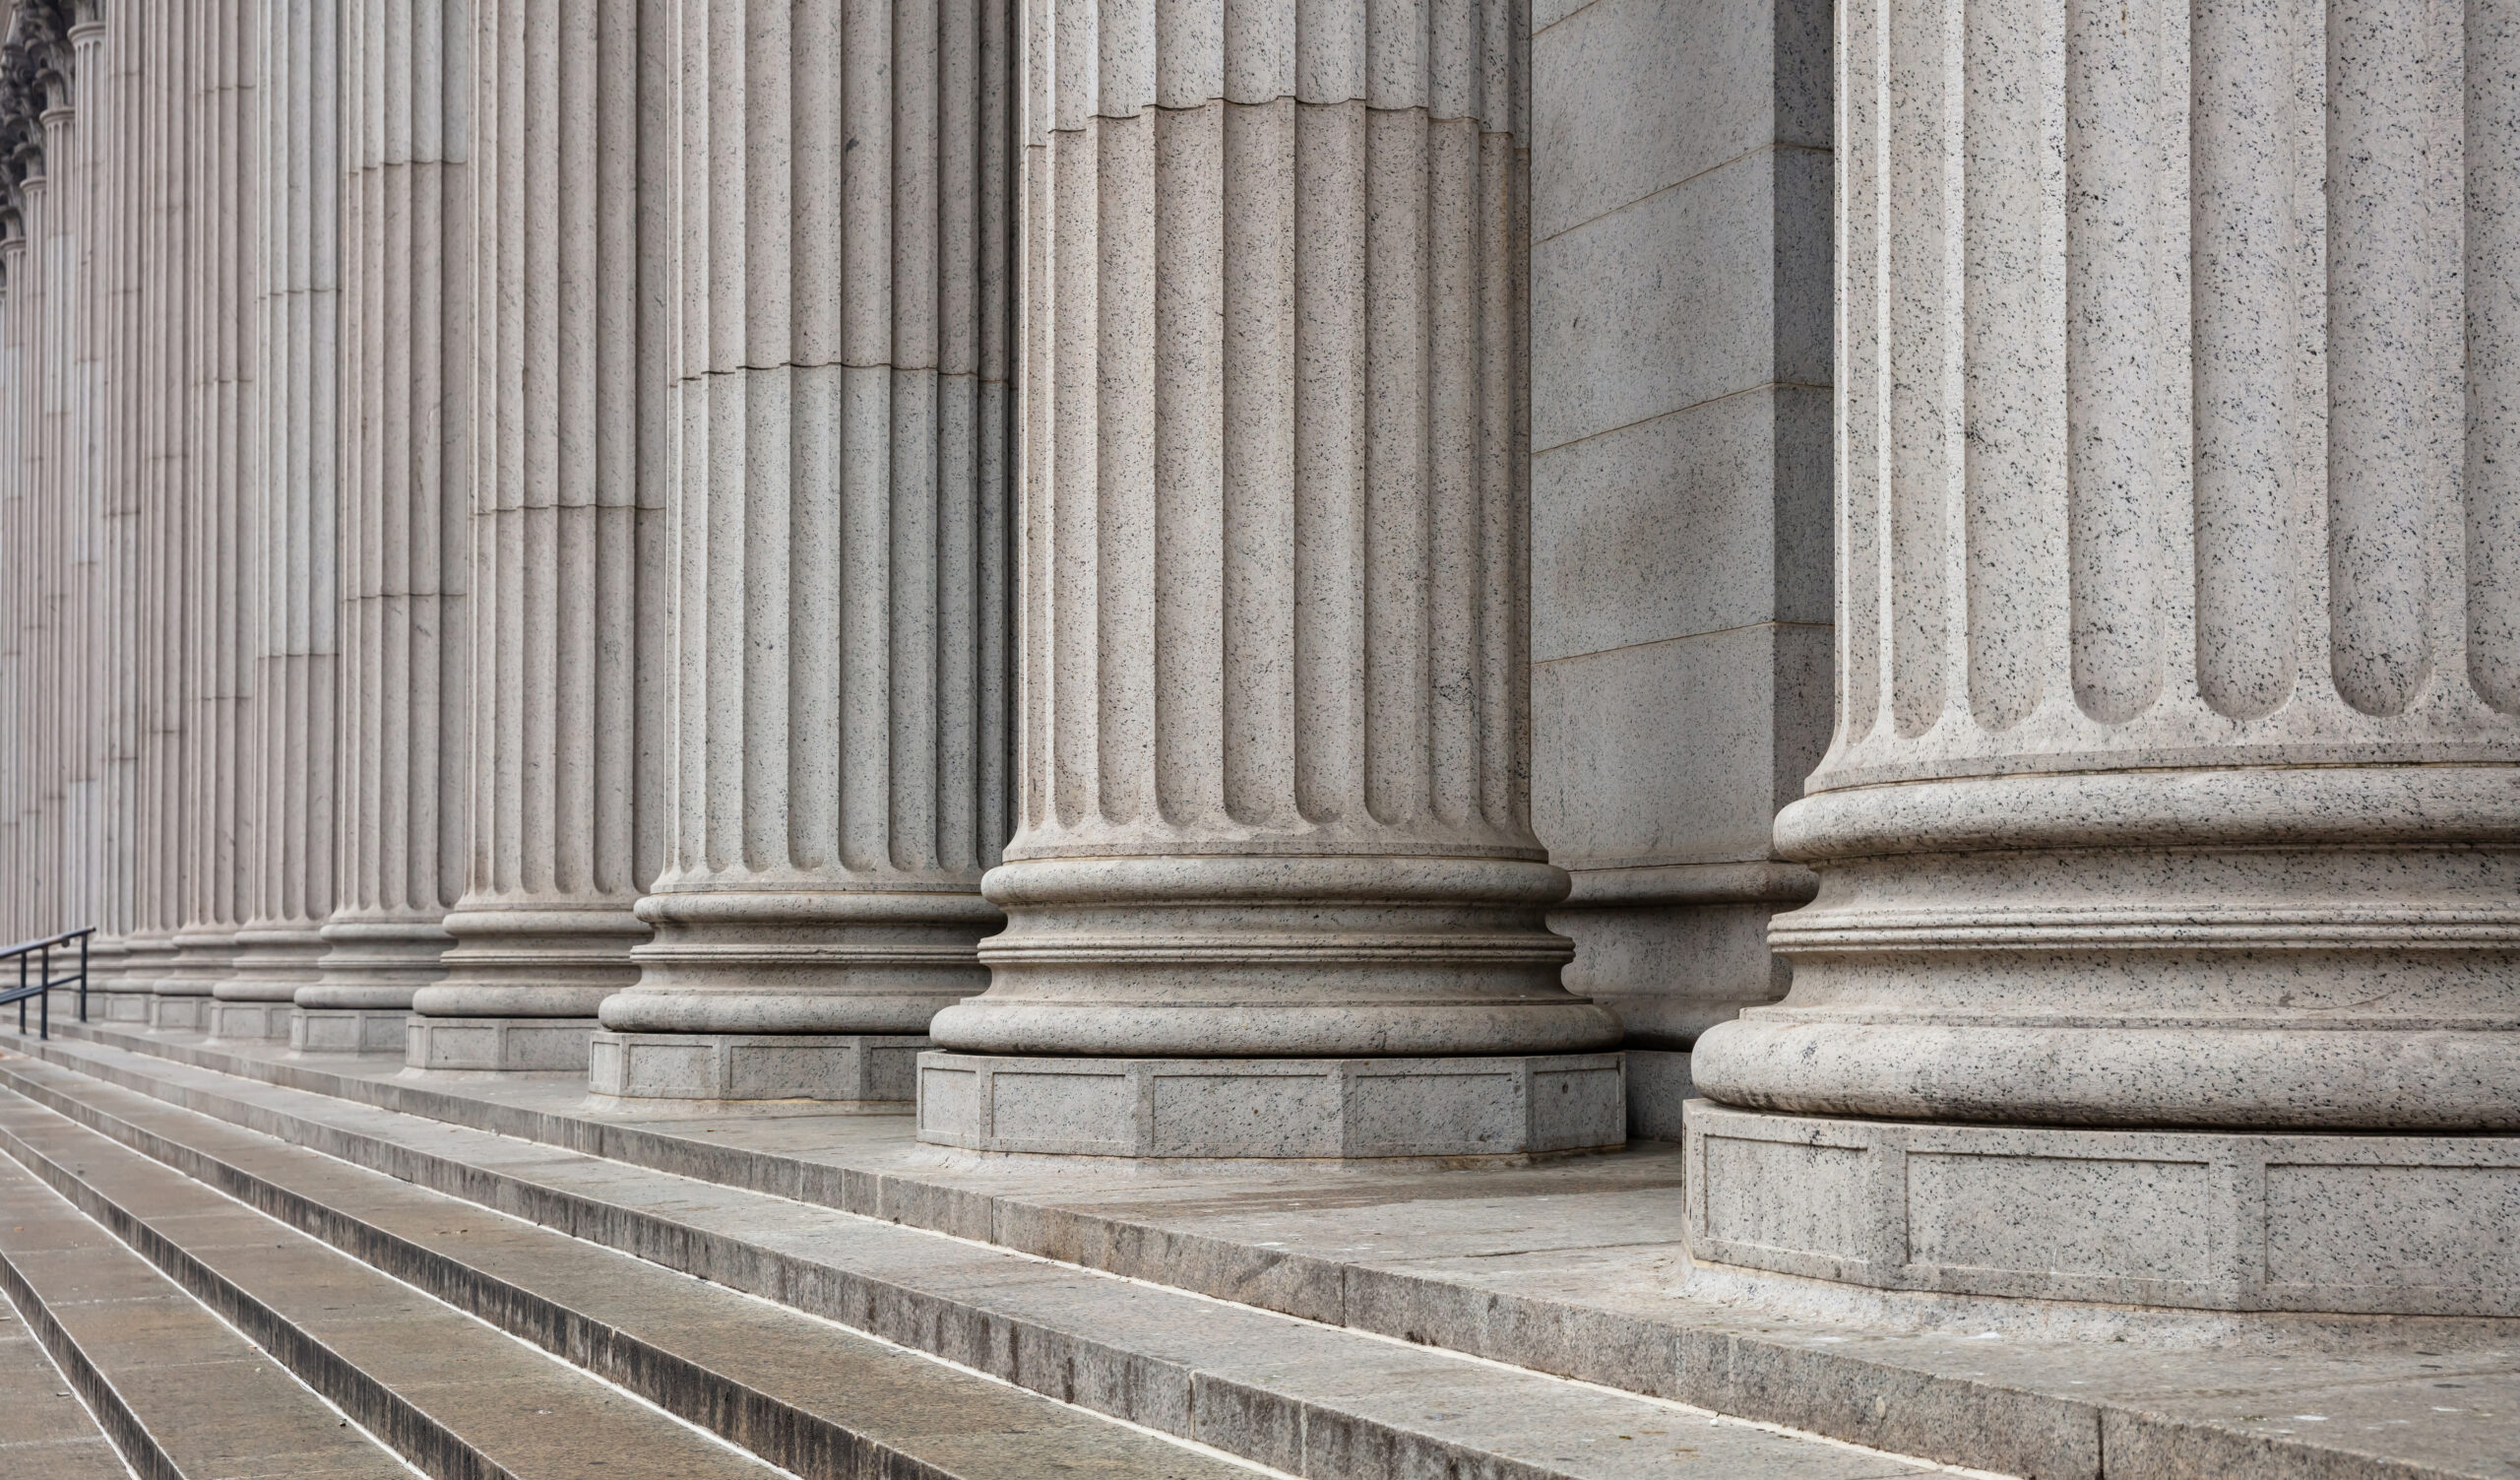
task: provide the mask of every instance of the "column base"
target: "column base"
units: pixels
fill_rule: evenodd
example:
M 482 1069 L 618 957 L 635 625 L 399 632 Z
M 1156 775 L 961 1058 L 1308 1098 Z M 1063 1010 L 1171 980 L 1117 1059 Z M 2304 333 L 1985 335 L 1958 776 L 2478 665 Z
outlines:
M 290 1050 L 294 1053 L 335 1054 L 403 1053 L 406 1048 L 406 1025 L 410 1016 L 407 1008 L 375 1009 L 302 1006 L 295 1009 L 289 1033 Z
M 116 990 L 91 996 L 91 1017 L 109 1023 L 148 1024 L 151 1020 L 151 1005 L 155 998 L 153 994 L 144 988 L 136 991 Z
M 204 1003 L 207 1030 L 212 1039 L 239 1041 L 279 1041 L 291 1039 L 294 1007 L 288 1000 L 235 1000 L 213 998 Z
M 442 1017 L 411 1014 L 406 1020 L 406 1064 L 413 1069 L 491 1072 L 587 1071 L 590 1065 L 591 1040 L 599 1027 L 596 1018 Z
M 671 1034 L 599 1030 L 591 1037 L 590 1088 L 594 1094 L 631 1099 L 673 1099 L 745 1101 L 794 1099 L 852 1102 L 907 1102 L 913 1099 L 917 1056 L 932 1045 L 924 1035 L 803 1035 Z
M 153 1030 L 174 1032 L 203 1032 L 209 1027 L 209 1009 L 214 999 L 207 995 L 171 995 L 154 993 L 150 1000 L 149 1025 Z
M 2520 1136 L 2119 1130 L 1864 1121 L 1738 1110 L 1696 1099 L 1686 1106 L 1686 1235 L 1696 1259 L 1884 1289 L 2209 1310 L 2520 1317 L 2520 1252 L 2507 1236 L 2520 1201 Z
M 985 1056 L 937 1051 L 919 1057 L 918 1139 L 974 1150 L 1105 1156 L 1202 1158 L 1354 1158 L 1494 1156 L 1616 1148 L 1626 1139 L 1623 1060 L 1619 1054 L 1402 1059 L 1110 1059 Z

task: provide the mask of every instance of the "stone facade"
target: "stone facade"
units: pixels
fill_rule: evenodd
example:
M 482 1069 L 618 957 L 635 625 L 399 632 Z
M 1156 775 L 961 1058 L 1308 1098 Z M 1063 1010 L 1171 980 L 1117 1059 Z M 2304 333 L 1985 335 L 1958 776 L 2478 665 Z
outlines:
M 2520 1134 L 2520 505 L 2516 33 L 2495 9 L 1743 6 L 1725 0 L 1374 0 L 1330 14 L 1242 0 L 203 0 L 177 18 L 107 0 L 0 0 L 0 914 L 12 938 L 94 924 L 101 1016 L 163 1033 L 401 1058 L 407 1075 L 558 1075 L 608 1105 L 830 1101 L 914 1120 L 934 1155 L 1519 1160 L 1681 1139 L 1688 1183 L 1670 1217 L 1729 1284 L 2266 1312 L 2507 1315 Z

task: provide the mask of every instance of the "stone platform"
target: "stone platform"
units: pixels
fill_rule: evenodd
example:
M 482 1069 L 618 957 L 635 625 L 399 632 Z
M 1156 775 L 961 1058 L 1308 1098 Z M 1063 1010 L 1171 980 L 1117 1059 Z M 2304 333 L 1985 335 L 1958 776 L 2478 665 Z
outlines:
M 1700 1258 L 1884 1289 L 2213 1310 L 2520 1317 L 2520 1136 L 2218 1133 L 1914 1124 L 1745 1112 L 1699 1100 L 1687 1105 L 1688 1241 Z M 2477 1229 L 2504 1229 L 2501 1240 L 2477 1240 Z
M 723 1210 L 728 1237 L 760 1248 L 837 1250 L 850 1241 L 925 1229 L 1024 1257 L 988 1290 L 1040 1288 L 1043 1312 L 1070 1310 L 1076 1267 L 1126 1277 L 1130 1301 L 1199 1297 L 1178 1327 L 1114 1341 L 1135 1374 L 1247 1360 L 1209 1336 L 1254 1308 L 1297 1318 L 1305 1328 L 1371 1334 L 1382 1362 L 1455 1353 L 1981 1471 L 2048 1477 L 2390 1480 L 2508 1476 L 2520 1446 L 2520 1320 L 2169 1311 L 2096 1302 L 2001 1301 L 1762 1274 L 1753 1289 L 1734 1272 L 1693 1260 L 1682 1237 L 1686 1202 L 1681 1146 L 1644 1140 L 1618 1152 L 1519 1164 L 1195 1163 L 982 1156 L 917 1142 L 909 1114 L 788 1104 L 737 1111 L 598 1103 L 563 1075 L 425 1082 L 403 1076 L 399 1056 L 320 1058 L 58 1022 L 51 1043 L 4 1038 L 8 1048 L 372 1165 L 409 1168 L 445 1149 L 446 1126 L 489 1133 L 480 1152 L 543 1177 L 558 1156 L 592 1152 L 587 1195 L 618 1196 L 629 1166 L 668 1174 L 659 1205 L 685 1219 L 717 1190 L 771 1200 Z M 927 1316 L 944 1297 L 904 1293 L 939 1255 L 903 1254 L 873 1269 L 883 1299 L 939 1330 L 1016 1330 L 1020 1350 L 1037 1326 L 1001 1312 Z M 1396 1415 L 1461 1414 L 1382 1383 Z M 622 1224 L 643 1250 L 682 1249 L 690 1237 Z M 711 1270 L 750 1269 L 756 1257 L 731 1244 L 707 1255 Z M 1882 1474 L 1888 1468 L 1793 1470 L 1796 1474 Z M 826 1272 L 788 1288 L 843 1288 Z M 936 1277 L 978 1289 L 957 1266 Z M 450 1166 L 450 1188 L 477 1172 Z
M 592 1034 L 588 1083 L 595 1094 L 627 1100 L 811 1101 L 902 1103 L 904 1109 L 914 1094 L 914 1061 L 931 1043 L 924 1035 L 745 1035 L 632 1033 L 598 1030 Z
M 523 1072 L 585 1070 L 589 1067 L 592 1038 L 599 1026 L 595 1018 L 567 1019 L 513 1017 L 438 1017 L 410 1014 L 405 1025 L 406 1065 L 429 1070 Z
M 1071 1059 L 975 1055 L 935 1051 L 919 1055 L 918 1137 L 933 1144 L 984 1151 L 1166 1158 L 1355 1158 L 1523 1155 L 1616 1148 L 1625 1141 L 1623 1067 L 1618 1054 L 1472 1058 L 1282 1060 Z

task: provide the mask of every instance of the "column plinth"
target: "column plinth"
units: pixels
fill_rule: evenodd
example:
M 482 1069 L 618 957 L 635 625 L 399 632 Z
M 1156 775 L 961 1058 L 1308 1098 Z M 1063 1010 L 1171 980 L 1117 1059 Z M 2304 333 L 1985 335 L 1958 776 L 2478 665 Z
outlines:
M 1131 1155 L 1316 1155 L 1256 1146 L 1239 1128 L 1292 1104 L 1285 1061 L 1567 1055 L 1615 1045 L 1616 1021 L 1558 981 L 1572 946 L 1543 920 L 1569 887 L 1529 825 L 1527 160 L 1522 64 L 1508 11 L 1466 0 L 1325 28 L 1229 0 L 1223 13 L 1157 0 L 1148 33 L 1079 29 L 1064 0 L 1035 0 L 1030 33 L 1096 38 L 1036 59 L 1025 114 L 1027 448 L 1019 832 L 983 888 L 1009 925 L 980 947 L 990 991 L 940 1013 L 931 1032 L 948 1053 L 922 1060 L 921 1136 L 947 1144 L 1083 1150 L 1059 1095 L 990 1060 L 1023 1055 L 1069 1088 L 1108 1078 L 1116 1055 L 1201 1061 L 1199 1133 L 1152 1136 Z M 1564 1085 L 1606 1108 L 1576 1119 L 1607 1145 L 1619 1141 L 1616 1060 Z M 1452 1154 L 1466 1149 L 1431 1126 L 1360 1154 Z M 1524 1118 L 1484 1152 L 1557 1149 Z
M 1770 931 L 1795 972 L 1791 994 L 1698 1039 L 1688 1128 L 1691 1246 L 1700 1258 L 1892 1288 L 2231 1309 L 2479 1314 L 2508 1310 L 2495 1208 L 2520 1189 L 2520 319 L 2494 285 L 2520 267 L 2510 30 L 2476 13 L 2025 6 L 2003 27 L 1861 3 L 1840 13 L 1838 729 L 1829 755 L 1777 824 L 1778 851 L 1814 869 L 1820 892 Z

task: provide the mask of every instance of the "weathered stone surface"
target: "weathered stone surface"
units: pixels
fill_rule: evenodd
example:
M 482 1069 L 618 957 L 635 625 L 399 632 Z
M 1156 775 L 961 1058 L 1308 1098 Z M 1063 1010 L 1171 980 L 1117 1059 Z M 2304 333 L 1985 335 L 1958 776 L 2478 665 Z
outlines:
M 1616 1147 L 1624 1141 L 1626 1099 L 1619 1055 L 1306 1060 L 1001 1057 L 933 1052 L 918 1056 L 918 1136 L 925 1141 L 976 1150 L 1163 1158 L 1330 1158 L 1512 1156 Z

